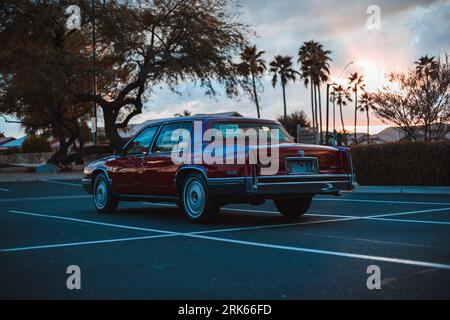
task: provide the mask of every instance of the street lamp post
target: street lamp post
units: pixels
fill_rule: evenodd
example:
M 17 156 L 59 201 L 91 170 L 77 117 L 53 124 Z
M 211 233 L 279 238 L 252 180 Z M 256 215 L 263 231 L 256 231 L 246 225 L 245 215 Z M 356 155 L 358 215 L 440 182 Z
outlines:
M 329 134 L 328 136 L 329 129 L 329 90 L 330 84 L 327 83 L 326 90 L 326 95 L 327 99 L 326 104 L 326 123 L 325 140 L 325 144 L 328 145 L 329 143 Z
M 329 119 L 329 87 L 332 86 L 337 85 L 336 81 L 332 83 L 327 83 L 326 92 L 326 97 L 327 101 L 326 108 L 326 132 L 325 136 L 326 138 L 325 142 L 328 146 L 329 139 L 328 139 Z M 347 68 L 352 64 L 353 64 L 353 61 L 349 61 L 341 72 L 336 80 L 339 80 Z M 333 127 L 334 125 L 334 117 L 333 119 Z M 334 116 L 334 109 L 333 111 L 333 118 Z
M 92 42 L 93 52 L 92 56 L 93 62 L 93 93 L 94 97 L 97 93 L 96 72 L 96 44 L 95 21 L 95 0 L 91 0 L 92 12 Z M 97 138 L 97 110 L 96 103 L 94 100 L 93 105 L 93 109 L 94 119 L 93 128 L 94 132 L 93 133 L 94 153 L 94 157 L 97 158 L 97 147 L 98 143 Z

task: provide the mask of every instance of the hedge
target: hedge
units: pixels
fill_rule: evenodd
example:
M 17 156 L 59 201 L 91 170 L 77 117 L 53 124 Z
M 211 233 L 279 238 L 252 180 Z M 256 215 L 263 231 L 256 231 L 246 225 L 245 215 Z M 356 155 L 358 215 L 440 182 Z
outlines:
M 21 152 L 24 153 L 36 153 L 51 152 L 52 150 L 50 143 L 49 143 L 45 137 L 36 135 L 29 135 L 22 144 L 21 148 Z
M 379 185 L 430 186 L 450 186 L 450 142 L 396 142 L 376 145 L 362 145 L 351 148 L 350 150 L 352 157 L 357 183 L 361 185 Z

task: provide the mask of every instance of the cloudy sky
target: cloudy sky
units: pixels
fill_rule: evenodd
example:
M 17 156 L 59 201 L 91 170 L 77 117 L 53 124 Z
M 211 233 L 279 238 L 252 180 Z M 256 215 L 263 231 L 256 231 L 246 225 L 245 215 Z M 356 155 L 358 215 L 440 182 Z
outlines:
M 251 25 L 257 36 L 250 40 L 261 50 L 266 51 L 265 60 L 270 61 L 275 54 L 291 55 L 296 58 L 299 46 L 305 41 L 313 39 L 322 43 L 325 48 L 332 51 L 331 76 L 335 81 L 348 62 L 353 61 L 339 81 L 344 81 L 350 73 L 356 71 L 365 75 L 368 90 L 375 90 L 384 83 L 384 73 L 392 71 L 404 71 L 413 67 L 413 62 L 423 55 L 441 55 L 450 52 L 450 0 L 371 0 L 367 1 L 327 0 L 314 1 L 292 0 L 241 0 L 242 21 Z M 153 118 L 172 116 L 175 113 L 187 109 L 194 113 L 227 111 L 236 110 L 247 116 L 257 116 L 254 104 L 245 97 L 238 100 L 231 100 L 222 95 L 212 98 L 206 97 L 203 91 L 197 85 L 187 84 L 180 87 L 181 96 L 163 88 L 157 89 L 146 106 L 144 114 L 134 118 L 132 122 L 137 123 Z M 283 111 L 281 87 L 272 88 L 269 74 L 264 79 L 264 92 L 261 96 L 262 118 L 274 118 Z M 298 82 L 287 86 L 287 111 L 303 110 L 310 114 L 309 90 Z M 379 6 L 381 17 L 379 29 L 368 29 L 367 20 L 372 16 L 366 12 L 371 5 Z M 6 124 L 0 119 L 0 130 L 15 136 L 22 134 L 20 128 L 16 125 Z M 385 127 L 381 121 L 372 117 L 371 133 L 376 133 Z M 345 122 L 349 130 L 352 123 L 352 107 L 347 106 L 344 112 Z M 364 131 L 365 119 L 363 115 L 359 115 L 358 130 Z

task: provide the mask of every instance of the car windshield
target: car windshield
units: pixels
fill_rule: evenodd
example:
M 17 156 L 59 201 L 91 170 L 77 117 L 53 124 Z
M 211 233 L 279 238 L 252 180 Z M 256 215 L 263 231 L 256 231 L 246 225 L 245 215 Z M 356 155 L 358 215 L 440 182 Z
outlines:
M 244 136 L 248 137 L 252 135 L 267 136 L 269 140 L 273 139 L 278 138 L 279 142 L 293 142 L 292 138 L 287 132 L 284 127 L 279 124 L 275 123 L 247 122 L 237 122 L 217 122 L 213 124 L 213 128 L 219 130 L 222 134 L 224 138 L 230 137 L 239 137 Z

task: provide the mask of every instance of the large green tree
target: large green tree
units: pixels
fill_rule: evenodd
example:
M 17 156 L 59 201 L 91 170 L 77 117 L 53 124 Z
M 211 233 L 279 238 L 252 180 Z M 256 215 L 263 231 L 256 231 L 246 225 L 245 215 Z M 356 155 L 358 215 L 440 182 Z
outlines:
M 90 89 L 89 68 L 90 62 L 87 56 L 89 41 L 80 33 L 68 33 L 64 27 L 65 17 L 61 16 L 62 4 L 59 8 L 54 1 L 27 1 L 23 0 L 13 1 L 4 0 L 0 4 L 0 84 L 0 113 L 6 121 L 19 123 L 31 134 L 42 133 L 56 137 L 59 142 L 59 149 L 49 161 L 56 163 L 64 162 L 69 148 L 73 146 L 82 145 L 84 140 L 82 132 L 85 127 L 91 108 L 89 103 L 78 103 L 71 95 L 70 90 L 85 91 Z
M 41 41 L 64 48 L 58 54 L 58 62 L 47 66 L 42 72 L 52 73 L 52 69 L 60 70 L 63 95 L 77 105 L 96 103 L 102 110 L 106 135 L 115 147 L 121 147 L 124 143 L 117 130 L 126 127 L 131 119 L 142 112 L 146 100 L 154 87 L 164 84 L 174 91 L 179 83 L 189 81 L 198 81 L 208 94 L 216 94 L 216 88 L 213 84 L 223 85 L 229 95 L 235 94 L 239 80 L 238 66 L 233 62 L 233 57 L 240 52 L 246 44 L 247 26 L 239 21 L 236 6 L 230 4 L 232 0 L 130 0 L 126 1 L 94 0 L 95 10 L 91 9 L 91 0 L 64 1 L 50 0 L 35 1 L 31 0 L 3 0 L 0 7 L 1 31 L 2 35 L 22 44 L 29 54 L 25 56 L 12 45 L 5 54 L 15 61 L 18 66 L 25 61 L 46 61 L 42 57 L 35 55 L 33 50 L 42 46 Z M 68 4 L 80 6 L 81 12 L 81 29 L 69 32 L 64 28 L 67 17 L 63 13 Z M 93 65 L 84 62 L 91 61 L 94 52 L 96 56 L 97 86 L 95 92 L 92 88 Z M 84 46 L 74 54 L 66 44 L 77 40 Z M 96 46 L 90 45 L 93 27 L 96 34 Z M 66 61 L 72 61 L 73 69 L 66 69 Z
M 389 80 L 391 84 L 379 90 L 373 95 L 375 103 L 377 107 L 374 114 L 385 123 L 393 124 L 401 128 L 405 134 L 407 139 L 415 141 L 425 140 L 425 141 L 442 139 L 450 130 L 450 64 L 447 56 L 438 59 L 426 56 L 419 59 L 416 63 L 416 69 L 405 73 L 393 73 L 389 75 Z

